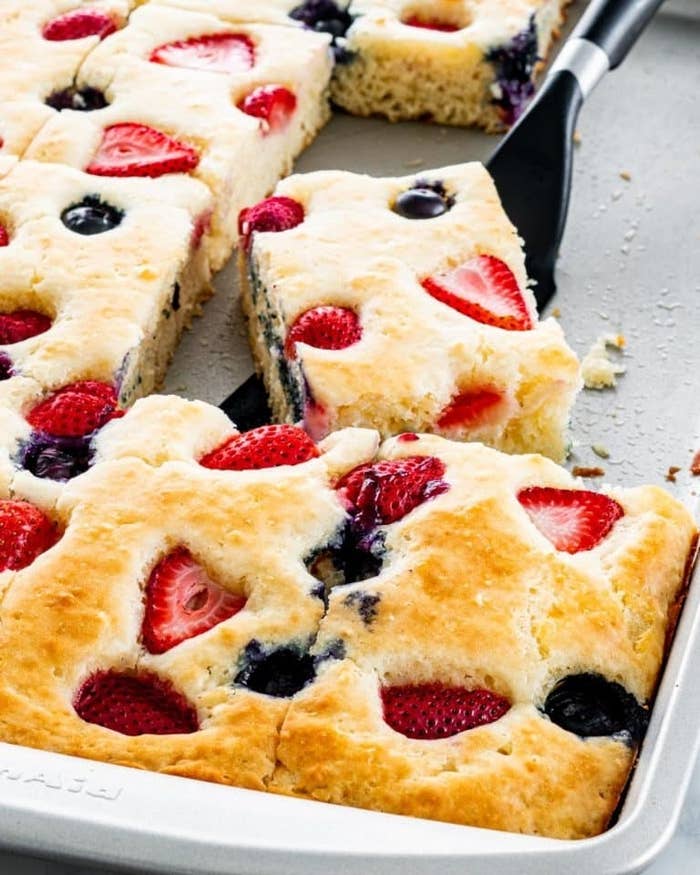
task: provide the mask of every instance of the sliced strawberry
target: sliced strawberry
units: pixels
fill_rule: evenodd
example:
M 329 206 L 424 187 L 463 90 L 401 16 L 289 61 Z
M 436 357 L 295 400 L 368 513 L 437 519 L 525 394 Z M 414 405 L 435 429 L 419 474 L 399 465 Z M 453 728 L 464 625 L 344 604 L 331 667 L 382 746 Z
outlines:
M 444 32 L 455 32 L 462 29 L 460 26 L 449 23 L 436 20 L 425 19 L 415 15 L 407 18 L 401 22 L 407 26 Z
M 10 570 L 18 571 L 28 566 L 40 555 L 52 547 L 57 541 L 59 536 L 56 525 L 40 510 L 33 505 L 26 502 L 5 500 L 0 502 L 0 572 Z
M 518 499 L 539 531 L 550 540 L 557 550 L 572 554 L 593 549 L 608 535 L 617 521 L 624 516 L 624 510 L 616 501 L 602 494 L 584 490 L 572 490 L 543 487 L 530 487 L 518 493 Z
M 218 33 L 190 38 L 161 45 L 152 52 L 149 61 L 170 66 L 201 70 L 209 72 L 237 74 L 250 70 L 255 65 L 255 47 L 253 41 L 245 34 Z
M 450 403 L 441 414 L 438 420 L 438 426 L 443 429 L 460 428 L 474 428 L 489 424 L 497 420 L 497 413 L 503 402 L 503 395 L 499 392 L 489 389 L 473 389 L 458 394 Z
M 145 734 L 165 735 L 194 733 L 199 729 L 197 714 L 193 706 L 167 681 L 152 673 L 128 674 L 111 670 L 97 672 L 87 679 L 78 691 L 73 702 L 73 707 L 82 720 L 128 736 L 137 736 Z
M 211 210 L 207 210 L 199 215 L 196 219 L 194 223 L 191 239 L 191 245 L 193 250 L 195 250 L 199 247 L 204 236 L 206 234 L 211 230 L 212 218 L 213 215 Z
M 124 177 L 158 177 L 171 173 L 188 173 L 195 169 L 199 162 L 199 156 L 195 149 L 155 129 L 141 124 L 123 123 L 108 127 L 104 132 L 102 143 L 85 171 L 93 175 Z
M 197 563 L 186 549 L 178 548 L 163 559 L 152 572 L 146 588 L 146 606 L 142 632 L 142 636 L 145 647 L 152 654 L 164 653 L 184 641 L 202 634 L 241 611 L 247 602 L 245 597 L 231 593 L 211 580 L 204 569 Z
M 4 226 L 0 224 L 0 247 L 5 247 L 9 245 L 9 234 L 7 230 Z M 0 149 L 2 145 L 2 141 L 0 139 Z
M 514 275 L 508 266 L 501 260 L 489 255 L 480 255 L 455 269 L 423 280 L 422 285 L 431 296 L 478 322 L 508 330 L 521 331 L 533 329 L 533 323 L 525 300 Z
M 394 460 L 386 460 L 373 464 L 360 466 L 343 477 L 336 487 L 342 500 L 355 519 L 357 525 L 364 529 L 396 522 L 425 502 L 447 491 L 450 487 L 444 480 L 445 466 L 439 458 L 428 456 L 415 456 Z
M 297 99 L 294 93 L 283 86 L 269 85 L 257 88 L 249 94 L 238 104 L 238 108 L 247 114 L 262 120 L 265 125 L 264 129 L 266 133 L 274 133 L 285 130 L 297 107 Z
M 319 456 L 319 451 L 314 443 L 303 430 L 295 426 L 287 425 L 272 425 L 261 427 L 233 437 L 201 459 L 200 464 L 206 468 L 220 470 L 250 470 L 301 464 Z
M 62 41 L 79 39 L 90 36 L 97 36 L 102 39 L 114 32 L 117 28 L 115 21 L 104 12 L 94 9 L 75 9 L 53 19 L 45 24 L 42 31 L 43 38 L 50 41 Z
M 303 206 L 293 199 L 286 197 L 271 197 L 249 208 L 242 210 L 239 217 L 239 231 L 244 249 L 248 249 L 254 232 L 282 232 L 293 228 L 304 222 L 305 214 Z
M 52 325 L 51 319 L 45 315 L 31 310 L 19 310 L 9 313 L 0 313 L 0 344 L 9 345 L 23 341 L 46 332 Z
M 469 690 L 464 688 L 447 686 L 437 683 L 387 687 L 381 689 L 384 720 L 395 731 L 411 739 L 432 740 L 448 738 L 465 731 L 497 721 L 509 711 L 511 706 L 506 698 L 486 689 Z
M 349 347 L 361 340 L 362 330 L 358 316 L 353 309 L 334 306 L 321 306 L 306 311 L 297 318 L 289 330 L 285 345 L 285 355 L 291 359 L 296 358 L 296 344 L 301 342 L 320 349 L 339 350 Z
M 123 415 L 123 411 L 118 408 L 118 400 L 116 391 L 112 385 L 91 381 L 81 381 L 61 388 L 32 409 L 27 417 L 27 421 L 37 430 L 50 435 L 60 437 L 82 437 L 90 434 L 110 421 Z

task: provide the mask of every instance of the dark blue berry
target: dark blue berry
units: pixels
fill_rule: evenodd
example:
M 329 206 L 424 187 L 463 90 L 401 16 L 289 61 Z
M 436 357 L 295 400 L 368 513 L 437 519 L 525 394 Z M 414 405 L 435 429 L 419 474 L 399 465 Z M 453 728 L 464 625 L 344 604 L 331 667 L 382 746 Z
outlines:
M 320 32 L 330 33 L 334 38 L 344 36 L 352 23 L 353 19 L 346 9 L 342 8 L 333 0 L 306 0 L 291 11 L 289 15 L 292 19 L 300 21 L 308 27 Z
M 0 351 L 0 381 L 6 380 L 13 376 L 14 374 L 12 362 L 8 356 L 4 353 Z
M 543 710 L 555 724 L 568 731 L 583 737 L 610 736 L 623 733 L 637 742 L 643 737 L 648 721 L 648 711 L 640 706 L 635 697 L 617 682 L 611 682 L 599 674 L 583 673 L 562 678 L 548 694 Z
M 102 109 L 109 105 L 104 93 L 97 89 L 89 87 L 81 89 L 72 87 L 53 92 L 46 99 L 46 104 L 56 110 L 92 111 Z
M 359 591 L 355 591 L 347 596 L 344 600 L 344 604 L 348 607 L 355 608 L 366 626 L 371 626 L 378 614 L 378 606 L 381 601 L 381 595 L 365 593 Z
M 345 63 L 352 57 L 343 44 L 343 39 L 353 22 L 353 16 L 333 0 L 307 0 L 293 9 L 289 14 L 291 18 L 301 22 L 314 31 L 331 34 L 332 44 L 337 63 Z
M 35 432 L 21 450 L 20 461 L 22 467 L 39 478 L 57 481 L 67 481 L 83 473 L 89 469 L 92 459 L 91 437 L 59 437 Z
M 393 211 L 404 218 L 415 220 L 425 220 L 439 217 L 449 211 L 454 204 L 454 199 L 448 195 L 443 185 L 439 182 L 433 183 L 421 180 L 417 180 L 414 186 L 400 194 L 393 205 Z
M 357 530 L 352 521 L 348 521 L 337 533 L 332 541 L 314 552 L 306 561 L 307 571 L 324 584 L 313 591 L 326 601 L 327 591 L 335 586 L 350 584 L 376 577 L 381 571 L 385 557 L 384 534 L 375 530 L 369 533 Z
M 522 113 L 534 94 L 533 73 L 539 59 L 538 50 L 537 29 L 533 15 L 527 28 L 520 32 L 507 43 L 490 51 L 486 58 L 496 67 L 496 80 L 500 88 L 500 96 L 494 99 L 494 103 L 501 108 L 504 120 L 509 125 L 514 123 Z
M 69 230 L 82 235 L 94 235 L 106 232 L 119 226 L 124 217 L 124 212 L 104 202 L 97 196 L 86 196 L 83 201 L 67 208 L 61 215 L 62 222 Z
M 175 281 L 171 302 L 172 311 L 176 312 L 180 310 L 181 304 L 181 288 L 179 283 Z
M 242 667 L 234 679 L 234 683 L 257 693 L 279 698 L 291 698 L 315 679 L 315 660 L 306 650 L 292 646 L 267 649 L 258 641 L 254 639 L 246 646 L 241 662 Z

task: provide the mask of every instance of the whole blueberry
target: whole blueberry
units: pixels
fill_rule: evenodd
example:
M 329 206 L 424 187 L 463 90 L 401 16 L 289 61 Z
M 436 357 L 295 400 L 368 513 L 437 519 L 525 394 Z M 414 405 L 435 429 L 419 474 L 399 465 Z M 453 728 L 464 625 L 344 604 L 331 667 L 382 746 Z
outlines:
M 59 437 L 41 433 L 34 433 L 21 452 L 20 462 L 22 467 L 39 478 L 62 482 L 67 481 L 87 471 L 91 464 L 92 452 L 90 436 L 77 438 L 69 437 Z
M 353 19 L 346 9 L 342 8 L 333 0 L 305 0 L 307 1 L 297 6 L 289 13 L 290 17 L 303 23 L 308 27 L 318 32 L 330 33 L 334 39 L 345 36 L 352 23 Z
M 0 381 L 7 380 L 14 375 L 12 363 L 9 357 L 4 353 L 0 351 Z
M 83 235 L 94 235 L 103 233 L 118 227 L 125 215 L 121 210 L 106 203 L 96 196 L 87 196 L 79 203 L 71 205 L 61 215 L 62 222 L 72 232 Z
M 46 104 L 58 111 L 66 110 L 83 111 L 92 111 L 102 109 L 109 105 L 104 93 L 98 89 L 87 87 L 80 89 L 72 87 L 53 92 L 46 98 Z
M 235 678 L 234 683 L 257 693 L 279 698 L 291 698 L 315 679 L 315 663 L 313 657 L 302 649 L 292 646 L 284 646 L 277 648 L 267 649 L 258 640 L 252 640 L 246 647 L 241 662 L 242 666 Z
M 610 736 L 626 732 L 633 740 L 640 740 L 644 734 L 648 720 L 647 711 L 641 707 L 633 695 L 617 682 L 613 682 L 598 674 L 582 673 L 568 676 L 559 681 L 550 692 L 544 704 L 544 711 L 555 724 L 566 730 L 582 737 Z
M 415 220 L 423 220 L 436 218 L 448 212 L 452 205 L 445 193 L 433 187 L 417 184 L 416 186 L 401 193 L 397 198 L 393 206 L 393 211 L 404 218 Z

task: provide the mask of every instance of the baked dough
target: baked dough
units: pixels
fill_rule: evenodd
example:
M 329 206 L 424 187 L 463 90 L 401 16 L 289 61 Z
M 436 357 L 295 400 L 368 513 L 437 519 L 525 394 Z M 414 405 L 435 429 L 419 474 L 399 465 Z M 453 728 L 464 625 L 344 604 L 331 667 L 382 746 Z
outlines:
M 615 808 L 636 756 L 629 736 L 582 739 L 552 723 L 541 711 L 548 689 L 565 674 L 594 671 L 619 684 L 641 704 L 650 702 L 683 589 L 685 567 L 696 531 L 689 513 L 661 489 L 608 490 L 625 513 L 598 547 L 573 555 L 559 552 L 536 527 L 515 496 L 532 486 L 579 489 L 569 474 L 541 456 L 509 457 L 477 444 L 460 444 L 432 436 L 391 439 L 376 458 L 435 457 L 444 465 L 445 489 L 395 522 L 380 527 L 384 548 L 379 576 L 331 588 L 326 611 L 310 557 L 336 542 L 348 519 L 338 482 L 350 471 L 375 459 L 378 435 L 370 430 L 344 430 L 322 442 L 319 456 L 299 465 L 240 471 L 208 470 L 196 461 L 236 433 L 221 411 L 202 403 L 152 395 L 101 430 L 94 467 L 52 495 L 27 494 L 23 477 L 14 476 L 8 490 L 15 499 L 31 499 L 62 526 L 63 538 L 24 570 L 4 575 L 0 622 L 0 735 L 5 741 L 168 773 L 458 823 L 567 838 L 590 836 L 604 829 Z M 145 582 L 159 558 L 184 545 L 219 584 L 248 596 L 244 611 L 159 655 L 148 654 L 140 642 Z M 79 719 L 71 704 L 85 678 L 105 670 L 154 674 L 168 682 L 196 708 L 200 729 L 189 734 L 128 736 Z M 498 721 L 437 741 L 413 741 L 390 728 L 383 720 L 378 685 L 429 682 L 488 687 L 509 699 L 510 711 Z M 253 641 L 268 647 L 310 648 L 315 657 L 316 679 L 293 698 L 259 694 L 235 681 Z M 372 612 L 362 610 L 363 597 L 371 598 Z
M 568 0 L 353 0 L 349 8 L 354 21 L 346 35 L 343 54 L 333 81 L 333 100 L 357 116 L 383 115 L 393 121 L 426 118 L 441 124 L 478 125 L 490 131 L 499 131 L 516 120 L 534 92 L 534 77 L 558 32 Z M 405 23 L 411 20 L 451 28 L 447 31 Z
M 85 170 L 101 143 L 104 129 L 116 124 L 130 123 L 145 124 L 197 149 L 200 162 L 191 174 L 211 188 L 215 206 L 210 231 L 204 240 L 214 269 L 219 270 L 228 259 L 236 241 L 237 218 L 241 209 L 265 196 L 291 168 L 294 158 L 310 143 L 329 117 L 328 87 L 331 71 L 328 36 L 303 30 L 248 24 L 235 27 L 211 16 L 149 4 L 133 13 L 127 26 L 96 46 L 79 69 L 76 87 L 100 89 L 110 103 L 107 107 L 90 112 L 67 110 L 54 114 L 31 144 L 26 157 L 36 160 L 65 164 Z M 253 68 L 232 75 L 150 62 L 150 53 L 166 43 L 230 32 L 249 38 L 256 48 Z M 286 87 L 295 94 L 298 103 L 288 125 L 282 131 L 266 132 L 259 119 L 241 112 L 237 105 L 255 88 L 273 84 Z
M 650 702 L 663 659 L 666 637 L 674 620 L 696 527 L 687 511 L 660 488 L 605 491 L 623 507 L 625 515 L 596 549 L 571 555 L 557 551 L 533 524 L 515 497 L 521 489 L 536 485 L 567 489 L 579 488 L 568 473 L 539 456 L 508 457 L 476 444 L 453 444 L 433 435 L 412 442 L 391 439 L 381 450 L 380 459 L 429 455 L 443 460 L 450 489 L 386 528 L 385 561 L 379 577 L 333 589 L 316 645 L 321 651 L 331 641 L 343 641 L 347 659 L 324 665 L 317 681 L 296 697 L 284 722 L 272 789 L 338 803 L 491 828 L 570 839 L 591 836 L 604 830 L 615 810 L 636 754 L 628 738 L 581 738 L 555 725 L 540 711 L 552 686 L 564 676 L 593 672 L 620 684 L 641 703 Z M 496 722 L 442 740 L 424 741 L 404 737 L 383 722 L 379 686 L 430 682 L 494 690 L 511 701 L 511 710 Z M 361 605 L 372 604 L 370 619 Z
M 187 177 L 172 176 L 160 181 L 98 178 L 67 167 L 20 161 L 0 182 L 0 221 L 8 230 L 11 245 L 0 247 L 0 313 L 33 308 L 53 319 L 52 327 L 45 333 L 4 348 L 17 374 L 34 379 L 48 392 L 82 378 L 118 383 L 122 402 L 127 405 L 141 395 L 154 391 L 162 380 L 181 333 L 210 293 L 210 271 L 202 246 L 194 246 L 195 226 L 212 211 L 211 197 L 206 187 Z M 119 225 L 103 234 L 83 235 L 70 230 L 60 218 L 66 210 L 88 198 L 109 205 L 124 215 Z
M 377 428 L 385 437 L 404 431 L 442 431 L 451 438 L 483 441 L 508 452 L 538 451 L 560 461 L 566 454 L 569 411 L 581 384 L 579 365 L 556 320 L 537 322 L 531 331 L 511 331 L 474 321 L 427 294 L 420 281 L 483 254 L 497 257 L 512 270 L 532 320 L 536 321 L 536 305 L 527 280 L 520 238 L 502 208 L 494 185 L 483 165 L 472 163 L 427 171 L 412 177 L 378 179 L 351 173 L 328 171 L 292 176 L 278 186 L 274 195 L 294 199 L 306 211 L 303 223 L 283 233 L 254 233 L 247 262 L 241 261 L 242 299 L 257 365 L 265 380 L 277 420 L 294 422 L 309 414 L 309 406 L 324 409 L 324 430 L 356 425 Z M 325 305 L 352 308 L 359 316 L 363 331 L 360 341 L 345 349 L 330 350 L 299 344 L 294 362 L 284 350 L 289 328 L 306 310 Z M 403 191 L 420 184 L 441 185 L 456 201 L 447 213 L 427 221 L 409 220 L 393 212 L 391 206 Z M 468 389 L 497 391 L 504 398 L 496 415 L 461 426 L 439 426 L 438 420 L 455 395 Z

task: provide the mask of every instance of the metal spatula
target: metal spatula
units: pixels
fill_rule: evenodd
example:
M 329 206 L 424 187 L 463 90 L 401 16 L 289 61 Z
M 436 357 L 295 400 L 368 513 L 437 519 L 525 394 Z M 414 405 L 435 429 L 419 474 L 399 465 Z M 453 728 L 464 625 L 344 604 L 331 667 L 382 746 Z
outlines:
M 664 0 L 594 0 L 563 47 L 530 107 L 499 145 L 487 165 L 494 179 L 506 211 L 525 241 L 528 274 L 536 282 L 535 293 L 540 309 L 550 301 L 556 290 L 554 269 L 567 218 L 572 173 L 574 127 L 583 102 L 606 73 L 620 64 Z M 221 404 L 221 408 L 243 431 L 269 422 L 271 418 L 263 382 L 254 374 Z
M 536 283 L 535 293 L 540 309 L 550 301 L 556 290 L 554 271 L 568 212 L 573 160 L 573 137 L 576 121 L 583 102 L 605 74 L 620 64 L 664 0 L 594 0 L 561 51 L 533 103 L 500 144 L 486 166 L 493 177 L 505 209 L 524 241 L 528 274 Z

